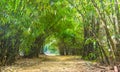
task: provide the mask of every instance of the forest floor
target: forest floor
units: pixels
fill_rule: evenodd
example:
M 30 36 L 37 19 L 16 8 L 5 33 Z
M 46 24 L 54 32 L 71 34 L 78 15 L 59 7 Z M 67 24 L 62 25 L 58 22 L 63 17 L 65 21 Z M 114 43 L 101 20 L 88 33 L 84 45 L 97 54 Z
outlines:
M 110 71 L 109 67 L 101 66 L 95 62 L 83 61 L 85 60 L 80 59 L 80 57 L 78 56 L 41 56 L 38 58 L 34 58 L 30 59 L 24 58 L 26 59 L 20 59 L 16 61 L 13 65 L 9 66 L 5 66 L 1 68 L 1 72 L 115 72 L 111 70 Z

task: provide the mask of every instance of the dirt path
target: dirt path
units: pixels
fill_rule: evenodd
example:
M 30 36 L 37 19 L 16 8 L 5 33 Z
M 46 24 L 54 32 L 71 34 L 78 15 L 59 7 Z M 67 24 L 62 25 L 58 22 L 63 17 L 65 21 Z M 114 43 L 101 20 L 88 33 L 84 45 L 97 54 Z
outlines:
M 3 67 L 1 71 L 3 72 L 114 72 L 109 70 L 109 71 L 106 69 L 108 68 L 102 67 L 97 66 L 97 64 L 95 63 L 90 62 L 81 60 L 80 59 L 78 56 L 48 56 L 50 57 L 46 56 L 43 56 L 39 58 L 29 59 L 23 59 L 19 60 L 14 64 L 11 66 L 7 66 Z

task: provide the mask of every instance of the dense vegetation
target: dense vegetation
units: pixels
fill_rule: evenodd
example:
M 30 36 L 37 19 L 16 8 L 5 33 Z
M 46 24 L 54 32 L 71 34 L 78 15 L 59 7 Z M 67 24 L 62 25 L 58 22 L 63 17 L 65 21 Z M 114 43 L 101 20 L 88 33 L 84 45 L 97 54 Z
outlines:
M 110 65 L 116 64 L 119 60 L 120 62 L 120 53 L 119 55 L 120 49 L 120 8 L 119 1 L 117 0 L 1 0 L 0 5 L 0 65 L 4 65 L 13 63 L 15 60 L 21 56 L 30 58 L 34 57 L 38 57 L 41 54 L 43 54 L 43 49 L 45 45 L 54 40 L 55 40 L 52 50 L 56 50 L 53 48 L 58 48 L 60 53 L 60 55 L 77 55 L 82 56 L 83 59 L 88 60 L 96 60 L 102 63 L 106 63 L 106 64 Z

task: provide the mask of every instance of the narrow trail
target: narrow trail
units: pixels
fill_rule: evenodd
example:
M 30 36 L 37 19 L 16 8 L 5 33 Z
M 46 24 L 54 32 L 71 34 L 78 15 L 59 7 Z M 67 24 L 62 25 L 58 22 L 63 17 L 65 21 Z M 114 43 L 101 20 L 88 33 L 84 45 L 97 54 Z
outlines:
M 76 56 L 40 56 L 39 58 L 27 59 L 21 59 L 15 62 L 16 63 L 11 66 L 7 66 L 3 67 L 2 68 L 1 72 L 114 72 L 112 71 L 107 69 L 107 67 L 102 67 L 104 68 L 97 66 L 97 64 L 95 63 L 81 60 L 80 57 Z

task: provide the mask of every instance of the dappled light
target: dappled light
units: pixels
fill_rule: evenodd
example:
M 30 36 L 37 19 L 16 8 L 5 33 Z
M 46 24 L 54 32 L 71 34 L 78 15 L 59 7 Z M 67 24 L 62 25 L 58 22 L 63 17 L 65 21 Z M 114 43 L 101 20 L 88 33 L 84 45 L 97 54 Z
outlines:
M 0 72 L 120 72 L 120 0 L 0 0 Z

